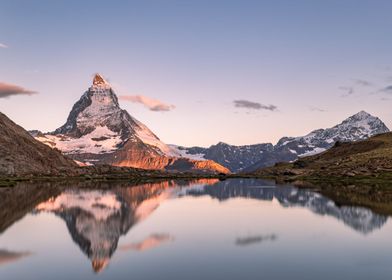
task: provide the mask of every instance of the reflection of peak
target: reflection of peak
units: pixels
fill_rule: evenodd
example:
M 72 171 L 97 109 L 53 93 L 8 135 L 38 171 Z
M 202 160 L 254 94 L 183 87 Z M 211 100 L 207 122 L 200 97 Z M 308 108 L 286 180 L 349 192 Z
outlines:
M 171 196 L 170 192 L 163 192 L 158 195 L 152 198 L 144 200 L 135 211 L 135 217 L 136 217 L 138 221 L 142 221 L 158 208 L 161 203 L 171 197 Z
M 91 261 L 94 272 L 101 272 L 108 264 L 117 247 L 120 236 L 125 235 L 131 227 L 152 213 L 159 205 L 161 201 L 167 198 L 166 192 L 161 192 L 169 187 L 173 186 L 174 182 L 161 182 L 163 183 L 147 184 L 138 186 L 113 188 L 109 191 L 103 190 L 70 189 L 63 192 L 59 195 L 48 200 L 36 206 L 36 211 L 42 211 L 51 212 L 62 218 L 65 222 L 73 240 L 88 257 Z M 166 236 L 154 235 L 142 244 L 136 244 L 141 250 L 156 246 L 158 242 L 165 242 Z
M 96 191 L 68 191 L 63 193 L 58 196 L 38 205 L 36 208 L 37 210 L 50 211 L 54 212 L 66 208 L 70 209 L 73 208 L 79 208 L 92 215 L 93 215 L 96 220 L 105 220 L 119 210 L 121 206 L 120 202 L 116 198 L 115 194 L 106 192 Z
M 331 200 L 319 194 L 308 190 L 295 188 L 291 186 L 277 186 L 271 182 L 253 179 L 233 179 L 220 181 L 214 180 L 209 180 L 152 182 L 141 185 L 130 186 L 126 183 L 90 183 L 102 190 L 93 190 L 89 188 L 75 188 L 66 190 L 36 207 L 36 211 L 46 211 L 51 212 L 63 219 L 73 240 L 92 263 L 93 270 L 99 272 L 106 268 L 111 258 L 118 248 L 118 244 L 120 237 L 128 233 L 133 226 L 150 216 L 164 200 L 179 197 L 208 195 L 213 198 L 224 200 L 239 197 L 261 200 L 277 201 L 284 207 L 303 207 L 319 215 L 325 215 L 341 221 L 347 226 L 365 234 L 382 227 L 387 220 L 386 216 L 376 214 L 367 208 L 346 206 L 339 207 Z M 120 246 L 120 250 L 143 251 L 154 248 L 172 240 L 172 236 L 168 234 L 152 234 L 146 238 Z M 241 246 L 276 240 L 277 235 L 272 234 L 266 235 L 251 235 L 238 238 L 236 244 Z
M 92 260 L 92 267 L 95 273 L 99 273 L 104 270 L 109 263 L 109 259 L 96 259 Z
M 200 189 L 191 189 L 186 192 L 190 195 L 207 195 L 220 200 L 224 200 L 236 197 L 250 198 L 264 200 L 270 200 L 277 199 L 282 206 L 286 207 L 299 206 L 307 208 L 313 212 L 320 215 L 325 215 L 334 217 L 357 231 L 366 234 L 371 232 L 376 229 L 381 228 L 387 220 L 387 216 L 380 215 L 373 212 L 369 209 L 361 207 L 347 206 L 338 207 L 333 201 L 315 192 L 303 189 L 299 189 L 289 186 L 280 186 L 276 187 L 273 183 L 267 181 L 255 180 L 232 179 L 220 182 L 213 185 L 207 185 Z
M 112 191 L 86 190 L 75 189 L 65 191 L 55 198 L 40 204 L 35 208 L 39 211 L 46 211 L 55 213 L 65 221 L 69 231 L 73 240 L 88 257 L 92 262 L 92 266 L 94 271 L 98 272 L 105 268 L 117 247 L 119 237 L 127 232 L 135 222 L 133 205 L 126 203 Z

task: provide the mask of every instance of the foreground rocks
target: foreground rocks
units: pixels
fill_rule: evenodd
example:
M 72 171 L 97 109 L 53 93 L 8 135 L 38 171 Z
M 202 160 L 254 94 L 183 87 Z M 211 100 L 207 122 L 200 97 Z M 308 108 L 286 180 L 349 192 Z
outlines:
M 72 175 L 78 167 L 74 161 L 64 156 L 57 150 L 55 150 L 37 141 L 26 131 L 24 129 L 13 122 L 6 116 L 0 112 L 0 175 L 5 176 L 25 176 L 31 174 L 53 175 L 66 174 Z

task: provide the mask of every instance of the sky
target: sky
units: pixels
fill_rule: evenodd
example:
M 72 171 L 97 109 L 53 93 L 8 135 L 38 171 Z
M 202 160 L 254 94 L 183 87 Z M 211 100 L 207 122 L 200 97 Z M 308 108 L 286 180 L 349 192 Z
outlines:
M 216 0 L 178 1 L 164 0 L 122 1 L 0 0 L 0 111 L 25 128 L 51 131 L 64 124 L 73 105 L 92 83 L 94 73 L 100 73 L 111 83 L 117 95 L 128 97 L 120 99 L 120 106 L 146 125 L 166 143 L 188 146 L 209 146 L 220 141 L 236 145 L 270 142 L 276 143 L 280 137 L 304 135 L 315 129 L 329 127 L 362 110 L 377 116 L 392 129 L 392 116 L 390 110 L 392 102 L 392 38 L 389 34 L 392 27 L 392 1 L 372 0 L 320 0 L 220 1 Z

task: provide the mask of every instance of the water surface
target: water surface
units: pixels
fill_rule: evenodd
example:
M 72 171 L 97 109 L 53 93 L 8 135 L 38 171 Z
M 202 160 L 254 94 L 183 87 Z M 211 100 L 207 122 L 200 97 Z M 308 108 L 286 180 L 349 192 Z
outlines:
M 268 181 L 248 179 L 233 179 L 229 180 L 168 181 L 142 184 L 122 183 L 22 183 L 13 188 L 0 189 L 0 279 L 203 279 L 389 279 L 392 274 L 392 224 L 388 216 L 376 213 L 367 208 L 347 205 L 342 206 L 316 192 L 287 185 L 277 185 Z

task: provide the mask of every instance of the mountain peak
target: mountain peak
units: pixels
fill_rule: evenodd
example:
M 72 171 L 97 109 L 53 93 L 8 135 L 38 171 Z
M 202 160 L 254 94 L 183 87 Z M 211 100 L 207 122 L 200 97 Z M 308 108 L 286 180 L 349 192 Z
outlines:
M 376 129 L 380 129 L 383 131 L 374 134 L 377 134 L 389 131 L 389 130 L 381 120 L 377 117 L 370 114 L 363 110 L 351 116 L 344 120 L 341 124 L 337 125 L 338 126 L 344 125 L 348 125 L 356 127 L 361 127 L 365 128 L 370 126 L 371 130 Z
M 363 119 L 364 118 L 373 117 L 372 115 L 363 110 L 361 110 L 361 111 L 357 113 L 350 117 L 355 117 Z
M 108 82 L 98 73 L 96 73 L 93 80 L 93 85 L 108 85 Z

